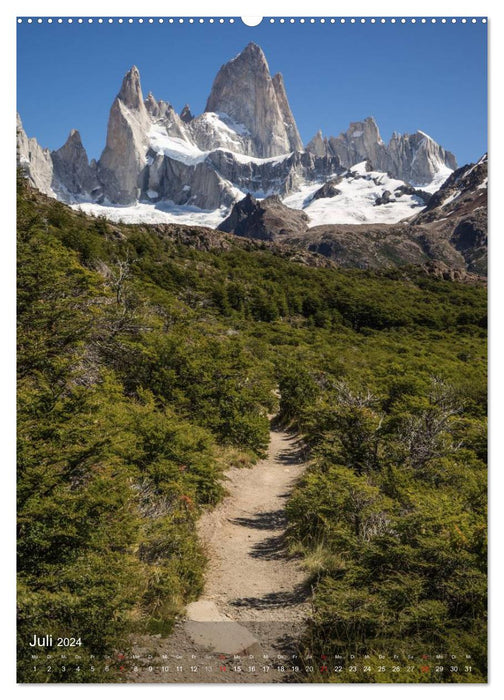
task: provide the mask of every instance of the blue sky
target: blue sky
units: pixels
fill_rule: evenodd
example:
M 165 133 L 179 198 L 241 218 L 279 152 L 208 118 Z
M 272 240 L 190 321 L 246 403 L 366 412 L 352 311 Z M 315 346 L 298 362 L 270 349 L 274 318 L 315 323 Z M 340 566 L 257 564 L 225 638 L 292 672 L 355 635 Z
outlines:
M 218 68 L 242 50 L 250 40 L 263 47 L 272 74 L 280 70 L 284 76 L 288 97 L 304 143 L 320 128 L 327 135 L 336 135 L 347 128 L 350 121 L 358 121 L 372 114 L 378 122 L 383 139 L 388 140 L 394 130 L 404 133 L 422 129 L 455 154 L 459 164 L 477 160 L 487 148 L 486 23 L 391 24 L 329 23 L 282 24 L 265 20 L 257 27 L 247 27 L 237 18 L 234 24 L 162 23 L 89 24 L 85 19 L 83 24 L 18 23 L 17 102 L 26 132 L 44 146 L 55 150 L 63 144 L 72 128 L 78 128 L 90 158 L 99 156 L 105 144 L 108 112 L 126 71 L 135 63 L 139 68 L 144 96 L 151 90 L 155 96 L 171 103 L 179 111 L 187 101 L 196 115 L 202 111 Z

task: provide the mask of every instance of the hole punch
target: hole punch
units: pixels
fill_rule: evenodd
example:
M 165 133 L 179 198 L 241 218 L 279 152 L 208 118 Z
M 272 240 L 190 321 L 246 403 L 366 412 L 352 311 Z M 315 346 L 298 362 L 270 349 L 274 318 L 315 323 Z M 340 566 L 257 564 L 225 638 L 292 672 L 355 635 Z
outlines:
M 242 22 L 246 25 L 250 27 L 254 27 L 259 25 L 262 21 L 263 17 L 241 17 Z

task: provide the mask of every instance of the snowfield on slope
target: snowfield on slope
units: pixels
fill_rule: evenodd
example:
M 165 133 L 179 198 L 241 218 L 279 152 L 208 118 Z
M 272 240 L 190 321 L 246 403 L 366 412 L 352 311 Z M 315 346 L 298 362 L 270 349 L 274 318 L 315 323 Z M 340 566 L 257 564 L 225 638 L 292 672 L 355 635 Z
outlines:
M 156 204 L 141 202 L 128 206 L 101 205 L 96 203 L 83 202 L 71 205 L 72 208 L 97 217 L 102 216 L 115 223 L 136 224 L 142 223 L 147 224 L 161 224 L 174 223 L 215 228 L 225 219 L 229 212 L 225 207 L 211 211 L 203 210 L 196 207 L 178 205 L 168 202 L 161 202 Z
M 414 195 L 403 194 L 397 198 L 393 195 L 397 188 L 405 184 L 403 181 L 391 178 L 385 173 L 376 171 L 367 172 L 365 163 L 359 163 L 351 168 L 341 181 L 334 185 L 341 193 L 329 198 L 311 199 L 322 183 L 305 185 L 297 192 L 282 199 L 285 205 L 294 209 L 303 209 L 310 217 L 310 227 L 331 224 L 396 223 L 417 213 L 425 206 L 423 200 Z M 387 204 L 375 205 L 376 199 L 388 190 L 391 194 L 393 202 Z
M 238 146 L 232 138 L 221 139 L 227 143 L 228 149 L 222 146 L 209 150 L 202 150 L 196 145 L 187 140 L 169 135 L 162 124 L 153 124 L 149 132 L 149 146 L 155 153 L 164 155 L 188 165 L 194 166 L 202 162 L 212 153 L 219 150 L 230 153 L 239 163 L 281 163 L 293 154 L 287 153 L 268 158 L 260 158 L 247 155 L 232 150 Z M 226 124 L 215 119 L 213 123 L 218 122 L 220 126 L 220 135 L 235 134 Z M 213 113 L 208 113 L 207 118 Z
M 395 192 L 405 182 L 390 177 L 385 173 L 377 171 L 367 171 L 364 161 L 350 168 L 335 186 L 341 192 L 333 197 L 313 199 L 313 195 L 323 186 L 323 181 L 302 184 L 299 190 L 283 198 L 283 203 L 290 208 L 305 211 L 309 217 L 309 226 L 338 224 L 396 223 L 420 212 L 425 205 L 422 199 L 416 195 L 402 194 L 396 196 Z M 229 215 L 230 209 L 223 207 L 213 210 L 204 210 L 188 205 L 177 205 L 169 201 L 153 203 L 142 201 L 129 206 L 107 205 L 86 202 L 74 203 L 72 207 L 96 216 L 104 216 L 111 221 L 127 223 L 174 223 L 203 226 L 215 228 Z M 179 139 L 163 135 L 163 146 L 158 142 L 158 147 L 168 150 L 179 148 L 176 158 L 193 164 L 208 154 Z M 447 169 L 436 178 L 436 186 L 432 185 L 420 188 L 430 192 L 435 191 L 452 171 Z M 390 191 L 392 202 L 376 206 L 376 199 L 386 191 Z M 248 193 L 228 183 L 238 201 Z M 256 160 L 247 156 L 232 154 L 239 159 Z M 290 154 L 267 160 L 278 162 Z M 259 193 L 253 193 L 258 200 L 264 198 Z M 158 193 L 150 192 L 149 196 L 155 197 Z

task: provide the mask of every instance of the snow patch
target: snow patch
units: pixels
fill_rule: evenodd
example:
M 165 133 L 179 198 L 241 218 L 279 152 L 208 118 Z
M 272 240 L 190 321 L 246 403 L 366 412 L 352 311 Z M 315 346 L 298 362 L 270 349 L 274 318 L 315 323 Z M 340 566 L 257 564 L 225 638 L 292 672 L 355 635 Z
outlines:
M 271 163 L 275 165 L 281 163 L 292 156 L 292 152 L 273 157 L 265 158 L 258 158 L 234 152 L 232 154 L 235 159 L 239 162 L 244 163 L 251 163 L 251 162 L 259 164 L 267 163 Z
M 202 151 L 196 146 L 188 141 L 168 135 L 165 127 L 159 124 L 152 124 L 149 134 L 150 148 L 156 153 L 171 157 L 175 160 L 194 166 L 203 161 L 209 153 L 208 151 Z
M 433 194 L 437 191 L 453 172 L 453 170 L 444 165 L 439 165 L 438 169 L 431 182 L 427 185 L 423 185 L 419 188 L 431 194 Z
M 213 118 L 214 114 L 218 119 L 228 130 L 233 131 L 241 136 L 250 136 L 250 133 L 246 126 L 240 123 L 235 122 L 227 113 L 220 112 L 214 113 L 208 112 L 207 115 Z
M 169 136 L 164 126 L 160 124 L 153 124 L 149 132 L 150 146 L 151 150 L 158 154 L 162 154 L 187 165 L 194 166 L 204 161 L 209 155 L 218 151 L 223 151 L 230 154 L 237 161 L 241 163 L 254 163 L 258 164 L 269 163 L 278 164 L 289 158 L 292 154 L 292 152 L 269 158 L 261 158 L 245 155 L 223 147 L 219 147 L 211 150 L 202 150 L 192 143 L 177 137 Z M 213 113 L 205 113 L 203 116 L 210 119 L 211 122 L 215 123 L 214 117 L 217 116 Z M 224 126 L 231 134 L 235 134 L 224 124 Z M 151 164 L 153 159 L 148 159 L 148 164 Z
M 295 209 L 303 209 L 310 218 L 309 226 L 332 224 L 395 223 L 415 215 L 425 206 L 422 200 L 414 195 L 402 194 L 400 198 L 387 204 L 375 205 L 376 199 L 382 196 L 386 189 L 393 194 L 398 187 L 405 184 L 403 181 L 390 178 L 387 174 L 376 171 L 366 172 L 364 162 L 350 168 L 349 173 L 363 175 L 359 178 L 345 177 L 335 185 L 341 193 L 331 198 L 321 198 L 313 200 L 313 196 L 323 183 L 310 183 L 302 186 L 299 192 L 289 195 L 282 200 L 284 204 Z
M 459 197 L 462 193 L 458 191 L 449 196 L 444 200 L 440 206 L 440 208 L 443 208 L 450 203 Z
M 355 173 L 361 175 L 366 175 L 369 173 L 366 169 L 367 165 L 367 161 L 362 161 L 350 167 L 350 172 Z M 378 174 L 382 175 L 385 173 L 380 173 Z
M 127 206 L 100 205 L 90 202 L 71 205 L 73 209 L 82 211 L 88 214 L 96 216 L 105 216 L 108 220 L 118 223 L 134 224 L 141 223 L 147 224 L 174 223 L 203 226 L 215 228 L 225 219 L 229 212 L 228 208 L 222 207 L 212 211 L 186 205 L 176 205 L 172 202 L 166 201 L 157 203 L 139 202 L 133 205 Z

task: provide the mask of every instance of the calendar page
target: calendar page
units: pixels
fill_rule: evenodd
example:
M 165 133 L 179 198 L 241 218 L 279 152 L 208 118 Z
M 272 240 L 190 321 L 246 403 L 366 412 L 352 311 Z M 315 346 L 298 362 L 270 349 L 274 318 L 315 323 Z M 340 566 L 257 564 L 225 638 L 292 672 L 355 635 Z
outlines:
M 263 683 L 487 683 L 486 426 L 487 211 L 487 20 L 479 16 L 387 16 L 163 17 L 119 16 L 17 17 L 18 487 L 18 683 Z

